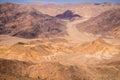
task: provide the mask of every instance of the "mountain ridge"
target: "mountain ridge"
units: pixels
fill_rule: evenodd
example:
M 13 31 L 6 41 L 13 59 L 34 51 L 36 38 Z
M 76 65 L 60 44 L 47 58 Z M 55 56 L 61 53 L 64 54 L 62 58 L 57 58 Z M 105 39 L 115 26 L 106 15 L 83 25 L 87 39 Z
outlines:
M 114 35 L 114 31 L 117 30 L 118 34 L 117 32 L 118 35 L 120 31 L 119 32 L 120 24 L 120 13 L 119 15 L 120 11 L 120 8 L 116 9 L 114 9 L 106 11 L 103 13 L 97 16 L 92 18 L 87 21 L 84 22 L 77 25 L 77 27 L 79 30 L 80 31 L 84 32 L 83 31 L 90 33 L 96 34 L 100 34 L 106 36 L 108 35 L 108 31 L 110 35 L 111 34 L 113 37 L 116 36 L 114 37 L 119 38 L 120 36 L 115 34 Z

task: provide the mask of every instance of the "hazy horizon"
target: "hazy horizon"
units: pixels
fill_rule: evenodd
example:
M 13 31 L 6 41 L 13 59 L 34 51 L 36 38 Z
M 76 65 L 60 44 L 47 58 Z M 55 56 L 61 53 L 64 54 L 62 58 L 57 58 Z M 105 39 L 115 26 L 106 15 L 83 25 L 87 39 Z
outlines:
M 72 3 L 101 3 L 105 2 L 112 3 L 120 3 L 120 0 L 73 0 L 75 1 L 71 0 L 56 0 L 58 1 L 54 0 L 0 0 L 0 3 L 8 2 L 15 3 L 30 4 L 35 3 L 55 3 L 59 4 Z

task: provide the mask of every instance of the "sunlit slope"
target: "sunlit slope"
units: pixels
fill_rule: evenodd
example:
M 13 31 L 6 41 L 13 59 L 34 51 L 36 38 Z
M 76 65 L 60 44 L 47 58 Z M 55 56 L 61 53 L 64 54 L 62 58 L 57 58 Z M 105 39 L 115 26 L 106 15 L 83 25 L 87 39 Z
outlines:
M 90 54 L 103 55 L 104 57 L 104 55 L 108 56 L 106 55 L 110 56 L 109 55 L 119 54 L 120 52 L 120 47 L 116 45 L 113 45 L 110 43 L 105 42 L 104 40 L 99 38 L 99 39 L 96 40 L 91 42 L 85 43 L 81 45 L 79 45 L 73 48 L 73 50 L 81 52 L 81 53 Z

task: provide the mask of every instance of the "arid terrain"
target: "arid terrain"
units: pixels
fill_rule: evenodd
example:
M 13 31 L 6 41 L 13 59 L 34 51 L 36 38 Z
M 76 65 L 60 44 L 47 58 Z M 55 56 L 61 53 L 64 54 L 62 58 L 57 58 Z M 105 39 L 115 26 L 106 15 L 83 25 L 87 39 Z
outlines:
M 120 4 L 106 3 L 89 3 L 67 4 L 28 4 L 4 3 L 0 3 L 0 80 L 120 80 Z

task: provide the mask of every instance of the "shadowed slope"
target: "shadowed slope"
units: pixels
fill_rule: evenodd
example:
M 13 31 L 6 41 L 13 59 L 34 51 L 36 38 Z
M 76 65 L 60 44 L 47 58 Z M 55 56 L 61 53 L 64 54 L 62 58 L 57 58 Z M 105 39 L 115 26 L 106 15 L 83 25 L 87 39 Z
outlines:
M 60 20 L 45 14 L 42 14 L 42 13 L 27 5 L 14 4 L 10 3 L 3 3 L 5 4 L 0 4 L 0 34 L 8 34 L 14 36 L 22 37 L 25 38 L 29 38 L 44 37 L 60 35 L 64 35 L 66 33 L 65 31 L 66 27 L 65 29 L 65 24 L 64 22 Z

